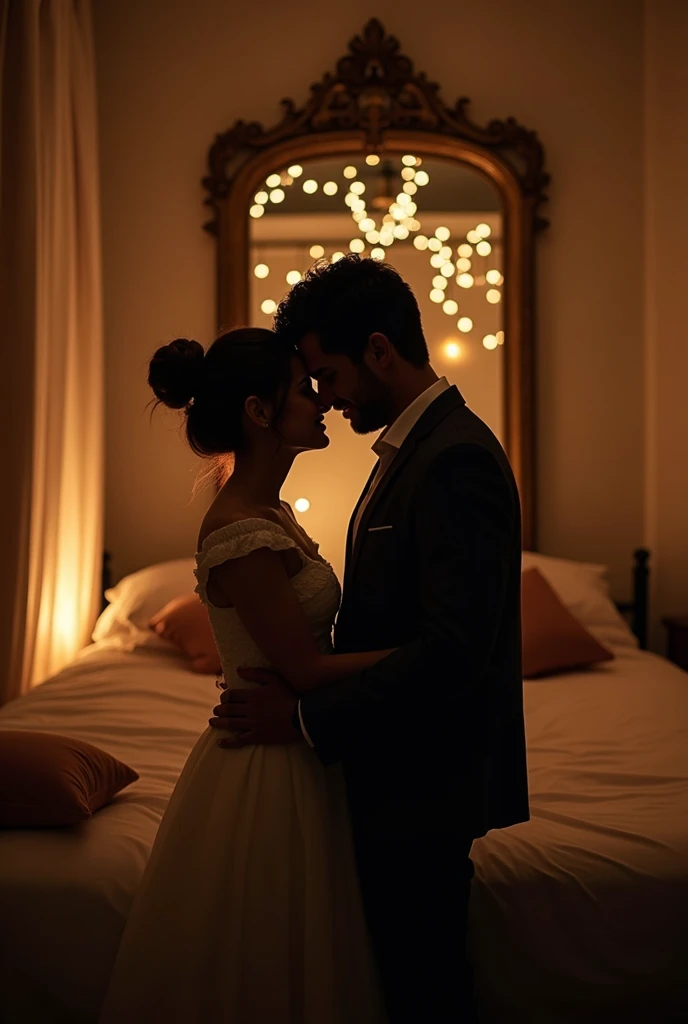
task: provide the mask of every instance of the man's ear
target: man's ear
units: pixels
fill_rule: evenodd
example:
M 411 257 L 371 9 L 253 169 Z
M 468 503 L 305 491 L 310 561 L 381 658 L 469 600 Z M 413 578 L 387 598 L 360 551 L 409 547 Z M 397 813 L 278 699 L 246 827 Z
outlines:
M 249 396 L 246 400 L 244 406 L 244 410 L 249 419 L 258 426 L 265 427 L 270 425 L 271 419 L 271 409 L 269 404 L 255 396 Z
M 367 354 L 372 365 L 383 370 L 389 368 L 391 362 L 393 357 L 393 347 L 387 336 L 379 332 L 374 332 L 368 339 Z

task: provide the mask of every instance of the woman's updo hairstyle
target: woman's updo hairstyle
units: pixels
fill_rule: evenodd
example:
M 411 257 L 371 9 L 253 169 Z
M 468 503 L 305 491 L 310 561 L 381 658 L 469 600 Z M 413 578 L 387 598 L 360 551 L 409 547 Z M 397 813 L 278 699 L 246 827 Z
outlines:
M 215 340 L 206 352 L 196 340 L 177 339 L 157 350 L 150 363 L 148 381 L 158 401 L 173 409 L 184 409 L 186 416 L 186 434 L 189 445 L 197 455 L 208 458 L 230 454 L 241 450 L 243 439 L 243 416 L 245 400 L 252 395 L 276 403 L 273 424 L 276 428 L 291 384 L 292 358 L 296 353 L 295 346 L 270 330 L 259 328 L 239 328 L 223 334 Z

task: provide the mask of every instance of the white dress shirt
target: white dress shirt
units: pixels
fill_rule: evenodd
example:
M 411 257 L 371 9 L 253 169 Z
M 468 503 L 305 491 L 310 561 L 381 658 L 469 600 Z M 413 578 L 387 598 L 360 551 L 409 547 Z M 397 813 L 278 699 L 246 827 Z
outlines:
M 358 507 L 352 533 L 352 545 L 354 544 L 362 515 L 379 483 L 393 462 L 404 441 L 423 414 L 436 398 L 450 387 L 446 377 L 441 377 L 411 402 L 391 425 L 385 428 L 372 446 L 372 451 L 379 457 L 375 473 L 365 497 Z M 297 706 L 300 726 L 304 737 L 312 748 L 312 743 L 305 728 L 301 713 L 301 704 L 300 699 Z

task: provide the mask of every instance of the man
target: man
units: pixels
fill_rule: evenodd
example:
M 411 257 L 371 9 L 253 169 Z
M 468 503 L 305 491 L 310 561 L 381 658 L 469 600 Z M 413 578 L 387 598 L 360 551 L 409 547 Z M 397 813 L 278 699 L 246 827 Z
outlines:
M 298 702 L 283 682 L 269 673 L 246 670 L 245 677 L 265 683 L 261 688 L 225 692 L 214 725 L 239 729 L 249 716 L 253 735 L 267 742 L 307 741 L 324 764 L 342 761 L 347 784 L 361 889 L 391 1024 L 475 1020 L 465 948 L 468 898 L 473 870 L 469 851 L 476 836 L 529 819 L 522 696 L 520 605 L 521 537 L 519 495 L 506 455 L 488 427 L 468 409 L 460 393 L 432 371 L 415 296 L 391 266 L 349 255 L 336 263 L 316 266 L 286 297 L 276 314 L 275 329 L 296 342 L 324 401 L 342 411 L 357 434 L 386 428 L 372 448 L 380 457 L 350 522 L 342 603 L 334 634 L 336 653 L 396 648 L 391 655 L 357 676 L 304 694 Z M 240 736 L 224 744 L 241 745 Z

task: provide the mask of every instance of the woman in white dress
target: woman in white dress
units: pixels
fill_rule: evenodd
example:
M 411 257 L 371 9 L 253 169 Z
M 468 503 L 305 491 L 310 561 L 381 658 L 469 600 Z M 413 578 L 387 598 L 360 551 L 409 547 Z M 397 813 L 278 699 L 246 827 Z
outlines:
M 102 1013 L 101 1024 L 177 1024 L 381 1024 L 385 1017 L 362 911 L 348 821 L 346 795 L 339 765 L 324 768 L 307 744 L 220 749 L 216 731 L 209 727 L 196 743 L 169 802 L 127 924 Z M 273 666 L 297 692 L 343 678 L 380 660 L 388 651 L 332 655 L 331 633 L 341 594 L 336 576 L 280 497 L 280 489 L 297 454 L 329 445 L 323 422 L 324 411 L 298 353 L 267 329 L 237 329 L 218 338 L 205 354 L 200 343 L 180 339 L 158 350 L 150 364 L 149 383 L 160 402 L 185 411 L 187 440 L 197 454 L 223 460 L 233 455 L 233 472 L 225 481 L 202 522 L 197 549 L 197 591 L 208 609 L 227 687 L 248 686 L 235 674 L 238 666 Z

